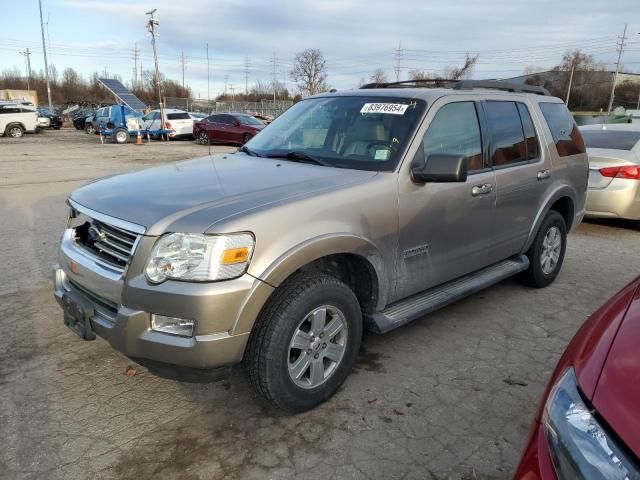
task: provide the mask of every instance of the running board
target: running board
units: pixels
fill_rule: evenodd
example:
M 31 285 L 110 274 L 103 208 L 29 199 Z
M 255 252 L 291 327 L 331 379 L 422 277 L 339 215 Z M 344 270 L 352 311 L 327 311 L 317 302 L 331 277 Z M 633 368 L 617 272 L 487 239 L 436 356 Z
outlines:
M 467 296 L 484 289 L 518 273 L 527 270 L 529 266 L 529 259 L 524 255 L 518 255 L 497 263 L 407 298 L 396 303 L 390 305 L 383 311 L 365 315 L 368 325 L 375 333 L 385 333 L 422 317 Z

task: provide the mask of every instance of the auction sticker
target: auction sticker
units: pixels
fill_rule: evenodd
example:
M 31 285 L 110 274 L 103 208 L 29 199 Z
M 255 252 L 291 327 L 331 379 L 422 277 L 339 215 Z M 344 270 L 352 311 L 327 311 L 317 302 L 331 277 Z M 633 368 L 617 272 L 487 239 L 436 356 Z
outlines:
M 360 113 L 379 113 L 386 114 L 403 115 L 409 106 L 404 104 L 382 103 L 365 103 L 361 109 Z

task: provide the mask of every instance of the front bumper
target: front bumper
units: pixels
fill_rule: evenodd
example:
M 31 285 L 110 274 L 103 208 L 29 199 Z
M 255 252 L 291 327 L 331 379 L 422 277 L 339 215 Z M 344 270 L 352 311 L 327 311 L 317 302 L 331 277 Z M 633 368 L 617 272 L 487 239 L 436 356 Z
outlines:
M 636 220 L 640 220 L 640 181 L 636 180 L 619 178 L 614 178 L 606 187 L 601 189 L 591 188 L 587 190 L 586 211 L 586 217 L 603 218 L 618 218 Z
M 544 432 L 541 424 L 536 420 L 524 452 L 513 478 L 515 480 L 556 480 L 556 476 Z
M 62 307 L 65 294 L 78 295 L 92 306 L 92 315 L 89 321 L 92 330 L 119 351 L 132 358 L 143 358 L 188 367 L 209 368 L 241 362 L 252 325 L 262 306 L 273 290 L 271 286 L 247 274 L 235 280 L 213 283 L 165 282 L 159 285 L 149 285 L 140 271 L 136 276 L 136 258 L 126 274 L 113 273 L 96 263 L 79 248 L 75 247 L 67 230 L 61 239 L 60 264 L 53 267 L 54 296 Z M 192 337 L 184 337 L 158 332 L 151 329 L 151 319 L 153 314 L 196 320 L 196 334 Z M 143 237 L 138 248 L 144 257 L 145 246 L 153 245 L 153 238 Z

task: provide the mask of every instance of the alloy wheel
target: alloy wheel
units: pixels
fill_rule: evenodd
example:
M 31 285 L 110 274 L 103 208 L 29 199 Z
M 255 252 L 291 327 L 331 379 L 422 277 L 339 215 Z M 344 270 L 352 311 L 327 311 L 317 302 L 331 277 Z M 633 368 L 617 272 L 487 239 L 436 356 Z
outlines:
M 298 325 L 291 339 L 288 352 L 288 372 L 293 382 L 299 387 L 308 389 L 317 387 L 325 382 L 333 375 L 343 359 L 347 342 L 348 327 L 344 314 L 334 306 L 325 305 L 312 310 Z
M 557 267 L 561 252 L 562 246 L 562 236 L 558 227 L 552 226 L 546 233 L 542 243 L 542 250 L 540 258 L 541 269 L 545 275 L 550 275 Z

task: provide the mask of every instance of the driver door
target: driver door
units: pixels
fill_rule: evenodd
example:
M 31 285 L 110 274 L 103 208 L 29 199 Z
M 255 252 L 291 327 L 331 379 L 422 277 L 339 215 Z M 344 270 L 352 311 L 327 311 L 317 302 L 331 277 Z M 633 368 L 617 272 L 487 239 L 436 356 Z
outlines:
M 479 104 L 472 100 L 449 99 L 438 100 L 427 114 L 426 121 L 415 140 L 419 144 L 413 162 L 429 162 L 429 155 L 436 154 L 462 155 L 468 158 L 468 177 L 465 183 L 415 183 L 410 176 L 411 162 L 404 162 L 399 179 L 399 250 L 396 299 L 400 299 L 487 266 L 492 227 L 494 220 L 496 196 L 494 172 L 488 167 L 486 150 L 481 129 Z

